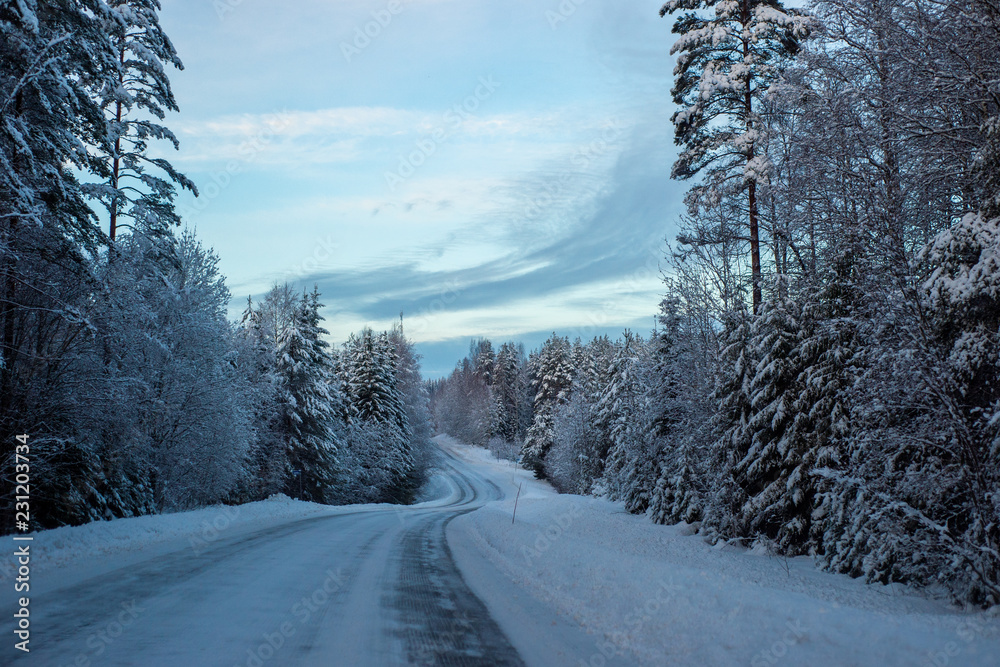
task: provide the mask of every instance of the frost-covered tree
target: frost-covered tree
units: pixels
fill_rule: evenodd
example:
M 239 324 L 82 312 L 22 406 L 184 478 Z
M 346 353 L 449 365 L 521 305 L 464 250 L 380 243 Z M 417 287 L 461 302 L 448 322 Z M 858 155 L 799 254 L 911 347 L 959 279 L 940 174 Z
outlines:
M 684 293 L 675 281 L 669 284 L 676 292 L 662 301 L 657 330 L 650 341 L 651 369 L 647 402 L 650 436 L 655 443 L 653 448 L 657 455 L 656 479 L 649 502 L 649 516 L 657 523 L 695 522 L 701 519 L 705 501 L 710 489 L 708 469 L 710 447 L 713 435 L 712 420 L 715 404 L 710 395 L 718 350 L 714 324 L 694 304 L 681 298 Z
M 87 192 L 99 201 L 106 211 L 109 223 L 108 236 L 113 243 L 119 231 L 125 228 L 154 237 L 162 237 L 169 228 L 181 222 L 173 206 L 176 185 L 198 194 L 194 183 L 179 172 L 165 159 L 149 155 L 149 141 L 166 140 L 178 149 L 180 143 L 171 131 L 151 118 L 163 120 L 167 111 L 179 111 L 166 70 L 167 66 L 184 68 L 169 38 L 159 25 L 160 3 L 156 0 L 110 0 L 111 15 L 105 20 L 110 46 L 118 59 L 118 71 L 112 82 L 98 93 L 107 124 L 112 149 L 105 157 L 108 177 L 102 182 L 88 185 Z M 161 172 L 163 176 L 148 172 L 150 166 Z
M 36 309 L 43 308 L 63 320 L 57 326 L 73 329 L 81 317 L 70 297 L 73 281 L 88 282 L 92 277 L 86 254 L 97 254 L 102 238 L 95 214 L 88 208 L 75 173 L 102 173 L 103 165 L 90 148 L 107 148 L 109 142 L 99 106 L 91 93 L 114 78 L 118 66 L 105 42 L 102 20 L 110 16 L 107 6 L 98 0 L 69 3 L 44 3 L 28 1 L 0 5 L 0 431 L 5 437 L 4 452 L 25 414 L 24 391 L 32 386 L 32 348 L 45 348 Z
M 493 386 L 496 358 L 492 343 L 489 339 L 481 339 L 472 341 L 470 345 L 470 351 L 469 358 L 473 361 L 474 373 L 486 386 Z
M 432 407 L 438 431 L 449 434 L 466 443 L 490 447 L 497 455 L 510 456 L 519 451 L 532 418 L 532 396 L 529 392 L 527 362 L 523 346 L 512 342 L 503 343 L 495 354 L 492 343 L 484 338 L 471 341 L 469 355 L 459 363 L 449 376 L 433 385 Z
M 492 394 L 493 404 L 490 433 L 508 443 L 522 442 L 524 436 L 523 417 L 527 393 L 526 360 L 523 347 L 510 342 L 502 344 L 496 358 Z
M 428 392 L 420 373 L 420 356 L 416 353 L 413 343 L 405 336 L 402 321 L 389 332 L 389 341 L 395 354 L 396 381 L 401 396 L 406 419 L 408 438 L 408 448 L 413 464 L 409 470 L 404 471 L 408 478 L 402 490 L 404 494 L 414 493 L 426 479 L 431 461 L 430 440 L 433 434 Z
M 878 525 L 892 540 L 886 546 L 890 579 L 939 580 L 953 590 L 957 598 L 984 605 L 1000 602 L 1000 392 L 996 379 L 1000 376 L 1000 218 L 988 219 L 981 213 L 966 215 L 951 228 L 940 233 L 922 252 L 921 261 L 933 269 L 921 288 L 927 328 L 915 329 L 908 358 L 897 357 L 897 369 L 905 364 L 911 384 L 901 388 L 909 416 L 907 428 L 888 420 L 896 446 L 887 452 L 893 465 L 881 480 L 870 476 L 865 490 L 870 494 L 873 487 L 884 495 L 873 503 L 883 519 Z M 872 434 L 886 434 L 880 424 Z
M 295 305 L 291 320 L 278 337 L 276 349 L 276 373 L 279 379 L 279 424 L 290 470 L 286 478 L 286 494 L 317 502 L 325 502 L 336 483 L 340 444 L 338 440 L 336 406 L 339 400 L 333 393 L 336 389 L 332 376 L 332 366 L 327 344 L 322 335 L 328 333 L 321 326 L 319 295 L 315 289 L 311 294 L 304 294 Z
M 434 394 L 433 409 L 438 431 L 449 434 L 468 444 L 486 446 L 494 429 L 490 390 L 476 374 L 472 360 L 464 358 Z
M 246 502 L 266 498 L 285 490 L 289 466 L 287 451 L 283 445 L 279 421 L 280 415 L 278 407 L 280 380 L 276 371 L 276 355 L 274 346 L 264 335 L 263 321 L 265 314 L 264 303 L 255 308 L 252 300 L 249 296 L 237 330 L 237 364 L 247 378 L 250 386 L 247 399 L 255 434 L 250 443 L 247 458 L 248 478 L 233 492 L 233 500 Z
M 347 377 L 351 415 L 352 419 L 391 424 L 400 429 L 406 427 L 406 418 L 399 389 L 396 384 L 395 354 L 387 335 L 365 327 L 357 336 L 352 336 L 346 345 L 344 371 Z
M 581 494 L 590 492 L 596 479 L 600 479 L 603 469 L 602 446 L 602 434 L 595 422 L 594 405 L 582 391 L 574 391 L 567 403 L 557 406 L 554 413 L 553 442 L 544 463 L 546 476 L 560 492 Z
M 366 424 L 379 430 L 382 462 L 392 474 L 392 484 L 382 489 L 386 500 L 402 499 L 403 490 L 414 465 L 410 426 L 398 376 L 397 357 L 395 348 L 387 332 L 377 333 L 366 327 L 357 335 L 352 335 L 345 345 L 343 367 L 347 385 L 349 418 L 352 424 Z
M 544 459 L 553 442 L 554 432 L 554 411 L 557 405 L 565 404 L 569 399 L 572 388 L 573 374 L 571 346 L 567 338 L 553 334 L 546 342 L 530 362 L 531 386 L 534 391 L 533 420 L 527 431 L 521 451 L 521 460 L 524 466 L 531 469 L 540 477 L 544 476 Z
M 611 499 L 624 500 L 627 511 L 641 513 L 647 509 L 656 474 L 657 452 L 649 435 L 646 395 L 649 379 L 649 352 L 647 342 L 641 337 L 626 330 L 623 342 L 611 365 L 609 376 L 602 390 L 595 407 L 596 424 L 604 436 L 605 445 L 603 451 L 605 462 L 603 482 Z
M 693 190 L 691 199 L 695 210 L 705 204 L 714 205 L 720 198 L 745 193 L 745 211 L 751 256 L 753 303 L 755 311 L 762 301 L 760 215 L 757 194 L 758 184 L 767 182 L 770 166 L 762 147 L 765 143 L 765 125 L 761 118 L 761 100 L 778 77 L 784 60 L 799 51 L 799 42 L 809 35 L 811 21 L 798 10 L 786 9 L 778 0 L 669 0 L 660 11 L 661 16 L 683 12 L 674 23 L 673 32 L 679 36 L 670 51 L 677 56 L 673 99 L 680 108 L 673 115 L 677 144 L 684 148 L 673 168 L 672 177 L 686 180 L 704 171 L 704 183 Z

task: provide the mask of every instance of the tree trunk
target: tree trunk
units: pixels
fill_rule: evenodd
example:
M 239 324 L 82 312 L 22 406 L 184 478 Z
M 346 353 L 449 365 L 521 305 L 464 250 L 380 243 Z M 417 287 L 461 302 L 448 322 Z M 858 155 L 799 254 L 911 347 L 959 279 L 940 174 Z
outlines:
M 116 237 L 119 200 L 117 192 L 119 187 L 120 159 L 121 145 L 120 126 L 123 115 L 123 105 L 119 100 L 116 104 L 116 137 L 114 147 L 112 185 L 116 192 L 113 197 L 109 211 L 110 222 L 109 227 L 109 241 L 114 242 Z M 125 45 L 124 39 L 119 50 L 119 59 L 122 69 L 119 75 L 119 84 L 124 86 Z
M 748 184 L 749 233 L 750 237 L 753 301 L 753 312 L 758 313 L 762 301 L 762 277 L 759 232 L 759 217 L 755 178 L 751 178 Z M 753 116 L 752 78 L 748 76 L 746 82 L 744 92 L 744 103 L 745 125 L 748 133 L 754 129 Z M 751 19 L 751 12 L 748 0 L 743 0 L 741 21 L 744 28 L 743 34 L 746 35 Z M 755 157 L 755 149 L 754 142 L 749 142 L 747 149 L 746 157 L 748 167 Z M 744 37 L 742 41 L 744 61 L 748 61 L 750 54 L 750 43 L 748 38 Z

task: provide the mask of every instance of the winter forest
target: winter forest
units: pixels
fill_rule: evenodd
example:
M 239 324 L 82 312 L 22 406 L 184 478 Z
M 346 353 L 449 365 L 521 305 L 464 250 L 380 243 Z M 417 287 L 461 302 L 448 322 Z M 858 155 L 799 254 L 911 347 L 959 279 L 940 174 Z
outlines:
M 158 23 L 158 0 L 83 0 L 68 2 L 0 2 L 0 366 L 0 430 L 2 434 L 6 503 L 12 508 L 15 434 L 31 433 L 35 521 L 42 527 L 170 511 L 216 503 L 245 503 L 278 493 L 322 503 L 407 502 L 423 479 L 430 434 L 428 403 L 415 352 L 400 323 L 390 331 L 363 330 L 338 348 L 326 342 L 319 294 L 279 284 L 257 302 L 250 300 L 239 323 L 226 319 L 231 296 L 218 269 L 218 257 L 182 225 L 173 204 L 177 189 L 196 185 L 148 149 L 154 141 L 178 142 L 161 120 L 176 108 L 169 73 L 183 65 Z M 8 532 L 15 515 L 5 512 Z
M 710 541 L 763 546 L 778 555 L 814 554 L 827 569 L 878 582 L 906 582 L 948 591 L 957 601 L 988 606 L 1000 603 L 1000 60 L 1000 5 L 994 0 L 817 0 L 800 10 L 770 2 L 670 1 L 661 10 L 677 34 L 673 124 L 681 152 L 671 176 L 691 182 L 680 231 L 663 264 L 665 287 L 656 330 L 582 341 L 554 335 L 528 356 L 517 344 L 474 341 L 469 355 L 447 380 L 431 385 L 438 428 L 519 461 L 566 493 L 605 495 L 660 524 L 691 523 Z
M 425 382 L 403 319 L 386 332 L 366 327 L 341 344 L 331 342 L 320 311 L 333 295 L 286 283 L 248 301 L 240 319 L 229 318 L 231 296 L 213 249 L 204 246 L 174 208 L 177 192 L 198 187 L 152 147 L 178 143 L 167 116 L 179 111 L 169 80 L 183 62 L 159 23 L 159 0 L 0 0 L 0 429 L 5 505 L 12 509 L 15 435 L 31 433 L 33 516 L 40 528 L 265 499 L 277 493 L 324 504 L 411 503 L 428 475 L 434 429 L 518 462 L 565 493 L 605 496 L 659 524 L 689 523 L 711 542 L 761 546 L 780 556 L 813 555 L 829 570 L 879 583 L 902 582 L 945 591 L 956 601 L 985 607 L 1000 604 L 1000 53 L 999 0 L 816 0 L 795 9 L 771 0 L 671 0 L 660 11 L 676 38 L 673 107 L 663 100 L 680 152 L 669 178 L 686 181 L 685 212 L 662 260 L 663 294 L 654 331 L 572 340 L 556 332 L 537 350 L 481 338 L 446 379 Z

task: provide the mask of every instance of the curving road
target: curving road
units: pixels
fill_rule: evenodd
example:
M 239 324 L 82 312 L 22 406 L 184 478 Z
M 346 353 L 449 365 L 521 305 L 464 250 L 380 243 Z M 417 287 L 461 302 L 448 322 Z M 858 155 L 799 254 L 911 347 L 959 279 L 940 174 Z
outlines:
M 198 553 L 189 548 L 106 570 L 101 574 L 33 595 L 32 653 L 18 656 L 5 645 L 1 663 L 85 667 L 102 665 L 262 667 L 266 665 L 471 665 L 574 664 L 594 646 L 585 634 L 522 596 L 508 594 L 502 587 L 479 584 L 479 597 L 462 576 L 444 534 L 449 521 L 503 496 L 499 486 L 444 451 L 428 490 L 431 500 L 412 507 L 363 506 L 338 514 L 313 517 L 220 539 Z M 11 615 L 5 604 L 1 633 L 12 637 Z M 491 606 L 505 619 L 505 628 L 493 618 Z

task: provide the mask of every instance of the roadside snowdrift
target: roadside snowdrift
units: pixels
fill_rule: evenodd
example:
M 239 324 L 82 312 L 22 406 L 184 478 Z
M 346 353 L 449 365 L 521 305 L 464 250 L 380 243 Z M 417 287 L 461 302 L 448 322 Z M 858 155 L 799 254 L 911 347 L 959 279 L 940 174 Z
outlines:
M 267 500 L 236 506 L 213 506 L 191 511 L 99 521 L 79 526 L 68 526 L 27 534 L 32 537 L 33 568 L 42 572 L 69 564 L 95 559 L 117 559 L 133 553 L 143 553 L 152 548 L 165 547 L 169 549 L 190 548 L 196 551 L 206 549 L 219 538 L 237 535 L 243 530 L 259 528 L 326 512 L 343 511 L 339 508 L 294 500 L 278 493 Z M 0 572 L 0 581 L 6 581 L 11 575 L 7 568 Z

